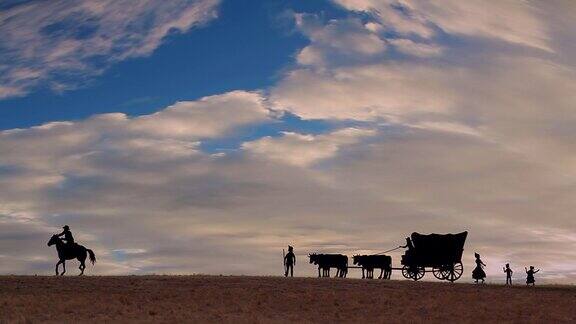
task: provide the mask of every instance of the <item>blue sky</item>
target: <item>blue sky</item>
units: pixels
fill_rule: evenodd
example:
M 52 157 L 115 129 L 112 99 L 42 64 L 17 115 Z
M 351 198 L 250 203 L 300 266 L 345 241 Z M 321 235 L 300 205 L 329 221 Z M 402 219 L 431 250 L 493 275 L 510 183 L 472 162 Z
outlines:
M 55 253 L 44 242 L 64 224 L 71 226 L 79 242 L 95 250 L 99 261 L 89 274 L 214 273 L 268 275 L 277 273 L 279 251 L 291 243 L 301 259 L 309 252 L 372 253 L 398 246 L 412 231 L 446 233 L 469 231 L 464 258 L 465 270 L 473 268 L 473 252 L 480 252 L 491 281 L 502 281 L 501 266 L 509 261 L 514 269 L 532 264 L 544 270 L 538 274 L 550 283 L 576 281 L 575 187 L 576 63 L 574 1 L 561 0 L 545 5 L 538 1 L 382 0 L 101 0 L 3 1 L 0 5 L 0 248 L 0 273 L 51 274 Z M 300 264 L 297 275 L 314 275 L 315 269 Z M 392 254 L 396 266 L 401 252 Z

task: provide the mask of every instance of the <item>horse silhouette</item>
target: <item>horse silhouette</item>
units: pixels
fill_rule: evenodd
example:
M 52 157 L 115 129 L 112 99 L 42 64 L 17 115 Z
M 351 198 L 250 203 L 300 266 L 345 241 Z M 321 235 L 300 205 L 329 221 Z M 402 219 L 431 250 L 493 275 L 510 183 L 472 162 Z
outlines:
M 83 246 L 78 244 L 74 244 L 70 246 L 64 243 L 57 235 L 53 235 L 47 244 L 49 246 L 56 245 L 59 261 L 56 265 L 55 271 L 57 276 L 59 275 L 58 268 L 61 263 L 63 267 L 63 271 L 59 274 L 63 276 L 66 271 L 65 262 L 67 260 L 71 260 L 76 258 L 80 263 L 79 269 L 82 271 L 79 275 L 83 275 L 85 267 L 85 261 L 88 255 L 92 264 L 96 263 L 96 258 L 94 253 L 92 250 L 88 249 Z

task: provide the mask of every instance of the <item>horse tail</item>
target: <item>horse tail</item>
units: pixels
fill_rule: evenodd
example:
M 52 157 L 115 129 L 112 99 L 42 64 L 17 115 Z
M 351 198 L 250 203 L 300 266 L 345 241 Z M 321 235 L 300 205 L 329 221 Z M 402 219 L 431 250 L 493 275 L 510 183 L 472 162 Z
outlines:
M 96 258 L 94 252 L 90 249 L 86 249 L 89 255 L 89 258 L 92 264 L 94 264 L 96 262 Z

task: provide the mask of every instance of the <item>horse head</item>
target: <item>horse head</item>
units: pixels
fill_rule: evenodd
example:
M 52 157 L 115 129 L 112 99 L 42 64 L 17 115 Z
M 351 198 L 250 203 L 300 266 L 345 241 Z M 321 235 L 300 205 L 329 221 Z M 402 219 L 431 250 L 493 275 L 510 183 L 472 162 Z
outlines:
M 50 246 L 55 245 L 53 244 L 58 244 L 59 241 L 61 241 L 57 235 L 53 235 L 49 241 L 48 241 L 47 245 Z
M 360 255 L 354 255 L 353 258 L 353 264 L 355 265 L 359 264 L 360 260 Z

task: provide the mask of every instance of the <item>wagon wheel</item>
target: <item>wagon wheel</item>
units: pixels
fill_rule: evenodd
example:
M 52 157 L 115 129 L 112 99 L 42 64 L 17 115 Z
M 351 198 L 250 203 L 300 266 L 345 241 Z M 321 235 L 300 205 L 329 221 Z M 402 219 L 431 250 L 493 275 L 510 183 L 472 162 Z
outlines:
M 446 280 L 447 275 L 447 271 L 445 267 L 443 266 L 439 267 L 434 267 L 432 270 L 434 277 L 435 277 L 440 280 Z
M 403 277 L 407 279 L 411 279 L 412 278 L 410 268 L 408 265 L 404 265 L 402 269 L 402 273 Z
M 421 266 L 417 266 L 419 267 L 414 267 L 414 269 L 412 271 L 412 279 L 415 281 L 419 280 L 424 277 L 425 272 L 425 268 Z
M 420 279 L 424 276 L 425 272 L 425 268 L 421 266 L 411 266 L 405 265 L 402 269 L 402 274 L 405 278 L 410 279 L 414 279 L 412 280 L 416 281 Z
M 460 262 L 456 263 L 452 266 L 452 267 L 447 273 L 446 280 L 453 282 L 459 279 L 461 276 L 463 272 L 463 264 Z

